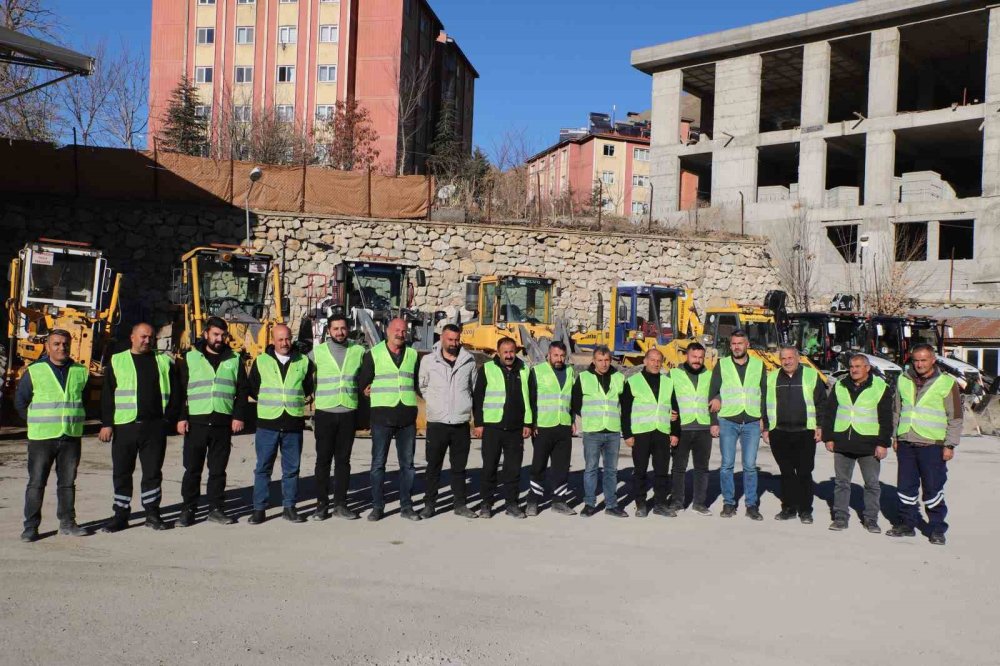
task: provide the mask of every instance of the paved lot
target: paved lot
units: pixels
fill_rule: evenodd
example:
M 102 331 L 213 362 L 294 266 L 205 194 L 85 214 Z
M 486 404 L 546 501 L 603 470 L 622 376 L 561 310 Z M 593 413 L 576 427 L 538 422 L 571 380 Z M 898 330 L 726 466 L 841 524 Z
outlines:
M 253 460 L 252 436 L 237 439 L 230 467 L 229 510 L 242 514 L 238 524 L 226 527 L 209 524 L 157 533 L 139 526 L 120 534 L 77 538 L 52 536 L 30 545 L 18 543 L 26 471 L 23 442 L 0 442 L 0 659 L 4 663 L 224 664 L 321 663 L 438 664 L 568 663 L 837 664 L 847 663 L 998 664 L 999 582 L 995 555 L 1000 544 L 1000 524 L 993 512 L 1000 465 L 1000 440 L 988 438 L 965 439 L 952 467 L 947 497 L 953 526 L 947 547 L 933 547 L 922 536 L 902 542 L 864 532 L 855 518 L 845 533 L 828 532 L 826 503 L 832 496 L 832 457 L 821 449 L 817 459 L 817 523 L 777 523 L 776 468 L 768 448 L 761 447 L 764 522 L 717 518 L 722 500 L 715 498 L 711 519 L 686 512 L 677 518 L 615 519 L 602 515 L 587 520 L 544 512 L 535 519 L 462 520 L 449 513 L 415 525 L 394 515 L 377 524 L 336 520 L 298 525 L 275 519 L 256 527 L 246 524 Z M 95 526 L 111 513 L 111 477 L 109 449 L 87 438 L 78 483 L 78 519 Z M 179 438 L 170 440 L 163 487 L 168 518 L 176 513 L 182 471 Z M 368 440 L 359 440 L 354 453 L 353 504 L 367 507 Z M 312 439 L 307 437 L 301 507 L 312 507 Z M 47 492 L 43 532 L 56 526 L 54 477 Z M 892 455 L 883 467 L 883 498 L 893 498 L 896 469 Z M 575 443 L 573 483 L 579 488 L 583 453 Z M 623 451 L 620 491 L 624 495 L 632 461 Z M 718 496 L 717 474 L 713 474 L 710 496 Z M 418 464 L 422 463 L 423 442 L 418 440 Z M 471 460 L 479 467 L 478 447 Z

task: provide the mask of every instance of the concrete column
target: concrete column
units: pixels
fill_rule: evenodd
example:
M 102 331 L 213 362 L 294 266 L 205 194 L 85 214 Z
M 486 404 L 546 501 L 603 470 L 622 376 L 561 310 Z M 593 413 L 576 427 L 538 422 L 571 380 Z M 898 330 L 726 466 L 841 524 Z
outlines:
M 898 90 L 900 38 L 898 28 L 887 28 L 871 32 L 871 52 L 869 76 L 868 117 L 877 117 L 896 114 Z
M 865 182 L 864 201 L 865 205 L 885 205 L 893 203 L 893 186 L 895 147 L 895 135 L 892 130 L 871 132 L 867 133 L 865 164 Z
M 824 41 L 804 45 L 801 114 L 801 127 L 808 127 L 827 123 L 830 89 L 830 72 L 831 50 L 829 42 Z
M 983 187 L 983 196 L 1000 196 L 1000 8 L 990 9 L 987 52 L 986 93 L 986 104 L 985 123 L 983 128 L 984 142 L 982 183 Z
M 745 203 L 756 201 L 757 153 L 754 139 L 758 133 L 759 123 L 762 63 L 759 55 L 747 55 L 719 62 L 716 66 L 716 100 L 713 138 L 717 147 L 713 154 L 712 195 L 713 206 L 727 206 L 738 205 L 742 193 Z
M 680 70 L 653 73 L 651 122 L 652 126 L 651 149 L 651 181 L 653 185 L 653 195 L 652 204 L 654 218 L 663 219 L 669 213 L 676 211 L 679 205 L 679 160 L 674 150 L 680 146 L 681 101 L 683 76 Z
M 798 197 L 800 201 L 810 207 L 824 207 L 825 203 L 826 181 L 826 141 L 821 137 L 810 138 L 804 134 L 800 142 L 798 176 Z

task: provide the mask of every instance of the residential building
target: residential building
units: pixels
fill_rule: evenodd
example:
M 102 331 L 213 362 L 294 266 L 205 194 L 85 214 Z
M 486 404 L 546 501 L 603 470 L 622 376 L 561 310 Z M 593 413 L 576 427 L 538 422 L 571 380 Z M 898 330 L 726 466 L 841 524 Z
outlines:
M 770 236 L 776 245 L 784 244 L 815 268 L 818 293 L 869 291 L 892 284 L 886 271 L 903 271 L 907 297 L 927 305 L 1000 303 L 1000 211 L 992 203 L 1000 191 L 1000 12 L 987 0 L 866 0 L 771 21 L 639 49 L 632 52 L 632 65 L 652 76 L 651 174 L 654 210 L 663 222 L 680 226 L 693 218 L 685 205 L 683 172 L 696 172 L 705 201 L 695 220 L 733 231 Z M 688 94 L 700 99 L 699 140 L 691 142 L 671 129 L 680 124 L 682 101 Z
M 151 136 L 159 132 L 170 95 L 184 72 L 196 83 L 205 114 L 217 119 L 221 102 L 241 109 L 237 115 L 253 117 L 253 109 L 273 108 L 308 132 L 329 115 L 336 102 L 354 99 L 369 110 L 379 139 L 380 160 L 390 169 L 405 148 L 405 173 L 423 173 L 444 100 L 454 99 L 457 132 L 471 151 L 475 80 L 479 75 L 426 0 L 153 0 L 149 113 Z

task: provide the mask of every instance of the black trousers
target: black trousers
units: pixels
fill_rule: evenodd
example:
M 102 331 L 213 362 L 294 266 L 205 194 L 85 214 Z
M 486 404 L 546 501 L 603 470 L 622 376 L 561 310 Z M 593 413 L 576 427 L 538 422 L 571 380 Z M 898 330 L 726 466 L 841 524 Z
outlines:
M 672 450 L 673 465 L 671 506 L 682 508 L 685 503 L 685 476 L 689 457 L 693 457 L 694 474 L 692 503 L 697 506 L 705 506 L 708 484 L 708 468 L 712 447 L 712 438 L 709 429 L 682 431 L 678 446 Z
M 633 476 L 633 494 L 636 501 L 641 500 L 645 503 L 647 490 L 649 461 L 652 456 L 654 475 L 653 485 L 654 493 L 654 504 L 659 505 L 666 503 L 670 478 L 671 447 L 668 435 L 657 430 L 647 433 L 635 434 L 632 450 L 632 458 L 634 467 Z
M 133 475 L 138 457 L 142 468 L 141 485 L 141 503 L 146 511 L 158 513 L 161 500 L 162 469 L 166 446 L 166 421 L 156 420 L 114 426 L 114 435 L 112 443 L 112 453 L 114 496 L 114 510 L 117 515 L 129 516 L 133 487 Z
M 227 475 L 226 471 L 231 453 L 232 441 L 231 424 L 213 425 L 190 423 L 188 432 L 185 434 L 183 446 L 183 462 L 185 470 L 182 481 L 181 491 L 184 509 L 195 510 L 199 499 L 202 473 L 207 459 L 208 475 L 206 492 L 210 509 L 223 509 Z
M 317 507 L 329 506 L 329 484 L 332 465 L 334 473 L 334 485 L 333 504 L 346 506 L 351 470 L 351 458 L 356 432 L 356 411 L 336 413 L 317 411 L 314 418 L 316 450 L 315 479 L 317 491 Z
M 471 433 L 468 423 L 458 424 L 428 423 L 425 440 L 427 466 L 425 476 L 425 505 L 433 507 L 438 494 L 440 475 L 446 453 L 450 462 L 450 477 L 451 489 L 455 506 L 465 506 L 467 501 L 466 469 L 471 445 Z
M 815 462 L 816 446 L 813 430 L 797 432 L 792 431 L 772 430 L 769 435 L 769 444 L 775 460 L 779 467 L 781 476 L 781 501 L 782 509 L 790 509 L 800 512 L 811 512 L 813 508 L 813 481 L 812 474 Z
M 57 517 L 61 524 L 75 520 L 75 481 L 81 453 L 81 438 L 62 437 L 57 439 L 28 441 L 28 481 L 25 494 L 24 521 L 24 528 L 38 528 L 41 522 L 41 512 L 45 488 L 54 463 L 57 477 Z
M 546 469 L 551 458 L 551 488 L 555 501 L 567 502 L 570 497 L 568 482 L 572 445 L 572 426 L 560 426 L 538 429 L 532 440 L 533 450 L 530 478 L 530 486 L 533 500 L 537 501 L 544 497 Z
M 484 504 L 491 506 L 496 489 L 501 455 L 503 456 L 503 465 L 499 480 L 504 486 L 505 500 L 507 504 L 517 504 L 520 469 L 523 458 L 523 441 L 521 430 L 507 431 L 496 428 L 484 427 L 482 441 L 482 451 L 483 465 L 481 481 L 481 496 Z

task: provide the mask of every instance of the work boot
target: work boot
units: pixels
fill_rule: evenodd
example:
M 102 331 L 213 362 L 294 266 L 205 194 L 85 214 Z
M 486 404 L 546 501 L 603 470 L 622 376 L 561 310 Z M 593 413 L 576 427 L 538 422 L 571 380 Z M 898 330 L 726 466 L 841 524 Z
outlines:
M 266 514 L 264 510 L 254 510 L 247 522 L 252 525 L 258 525 L 263 523 L 266 519 Z
M 692 505 L 692 510 L 699 515 L 706 516 L 711 516 L 712 514 L 711 510 L 706 507 L 706 506 L 698 504 Z
M 726 518 L 730 518 L 735 516 L 737 511 L 736 505 L 730 504 L 724 504 L 720 517 Z
M 628 514 L 625 510 L 619 507 L 615 507 L 613 508 L 606 508 L 604 513 L 610 516 L 618 518 L 627 518 Z
M 585 505 L 580 514 L 582 518 L 583 517 L 588 518 L 594 515 L 599 512 L 595 506 Z
M 282 519 L 294 523 L 303 523 L 306 519 L 299 514 L 295 506 L 288 506 L 283 509 Z
M 788 508 L 783 508 L 779 513 L 775 515 L 775 520 L 782 521 L 792 520 L 798 516 L 798 512 L 794 509 Z
M 37 527 L 29 527 L 24 529 L 20 536 L 20 540 L 25 543 L 31 543 L 37 541 L 39 538 L 39 532 Z
M 539 511 L 538 505 L 537 501 L 533 499 L 528 499 L 525 514 L 530 517 L 534 517 L 538 515 Z
M 384 516 L 384 509 L 382 508 L 374 507 L 370 512 L 367 517 L 367 521 L 375 522 L 380 521 Z
M 635 499 L 635 513 L 636 517 L 646 517 L 648 514 L 648 507 L 645 499 Z
M 663 504 L 657 504 L 653 509 L 653 513 L 656 515 L 666 517 L 677 517 L 677 509 L 671 505 Z
M 881 534 L 882 531 L 878 524 L 876 520 L 865 520 L 862 524 L 865 529 L 870 533 L 877 534 Z
M 88 531 L 77 524 L 75 520 L 68 520 L 60 524 L 59 533 L 63 535 L 70 536 L 79 537 L 88 535 Z
M 401 518 L 413 521 L 421 521 L 421 516 L 411 507 L 405 507 L 401 509 L 400 514 Z
M 848 525 L 848 520 L 843 518 L 835 518 L 829 527 L 829 530 L 834 531 L 842 531 L 847 529 Z
M 168 525 L 163 521 L 158 511 L 147 511 L 145 526 L 155 531 L 163 531 L 168 529 Z
M 759 506 L 756 505 L 746 506 L 745 516 L 755 521 L 759 521 L 764 520 L 759 510 Z
M 350 520 L 356 520 L 360 518 L 360 514 L 357 512 L 342 504 L 334 505 L 333 511 L 333 515 L 339 518 Z
M 508 503 L 505 507 L 505 514 L 513 518 L 520 519 L 524 519 L 527 517 L 524 511 L 515 503 Z
M 800 523 L 805 524 L 813 524 L 814 520 L 813 519 L 813 515 L 811 511 L 804 511 L 799 514 Z
M 913 527 L 908 527 L 904 525 L 895 525 L 886 532 L 886 535 L 892 537 L 913 537 L 917 534 Z
M 311 520 L 316 521 L 324 521 L 330 519 L 330 513 L 328 505 L 318 505 L 311 517 Z
M 466 518 L 471 519 L 476 519 L 480 516 L 470 509 L 464 504 L 454 506 L 454 511 L 455 515 Z
M 434 503 L 431 501 L 425 504 L 419 515 L 421 519 L 429 519 L 433 517 L 435 513 Z
M 557 501 L 552 504 L 552 510 L 557 513 L 564 515 L 577 515 L 577 512 L 569 506 L 566 502 L 562 501 Z
M 225 514 L 221 508 L 212 508 L 207 517 L 207 521 L 222 525 L 228 525 L 236 523 L 235 519 Z
M 191 526 L 195 524 L 195 510 L 188 508 L 184 508 L 181 512 L 177 522 L 177 525 L 182 528 Z
M 120 514 L 116 513 L 100 530 L 104 533 L 115 533 L 124 530 L 128 528 L 128 518 L 126 514 Z
M 942 533 L 933 533 L 929 538 L 929 542 L 934 545 L 942 545 L 942 546 L 946 544 L 946 536 Z
M 488 519 L 492 518 L 492 504 L 484 502 L 481 505 L 479 509 L 478 514 L 480 518 Z

